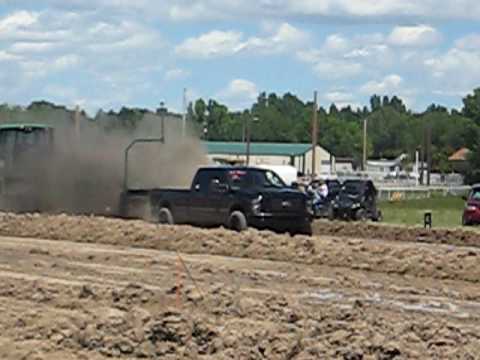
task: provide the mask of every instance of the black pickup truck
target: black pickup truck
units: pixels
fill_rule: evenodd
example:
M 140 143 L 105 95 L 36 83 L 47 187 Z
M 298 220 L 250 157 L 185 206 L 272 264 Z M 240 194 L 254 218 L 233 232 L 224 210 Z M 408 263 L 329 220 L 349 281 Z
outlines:
M 161 224 L 186 224 L 204 227 L 213 227 L 224 226 L 235 231 L 243 231 L 249 226 L 259 229 L 268 229 L 278 232 L 288 232 L 292 234 L 300 234 L 311 235 L 312 206 L 307 196 L 300 191 L 287 186 L 277 174 L 270 170 L 251 167 L 203 167 L 198 170 L 194 178 L 190 189 L 172 189 L 128 190 L 123 193 L 121 202 L 122 216 L 128 217 L 128 211 L 129 205 L 140 199 L 148 199 L 151 219 Z

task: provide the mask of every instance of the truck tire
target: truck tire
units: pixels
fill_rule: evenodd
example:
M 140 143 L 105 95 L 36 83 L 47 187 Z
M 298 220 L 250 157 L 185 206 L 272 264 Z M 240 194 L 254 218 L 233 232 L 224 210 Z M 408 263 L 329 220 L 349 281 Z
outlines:
M 239 232 L 245 231 L 248 227 L 247 221 L 245 215 L 240 211 L 233 211 L 230 216 L 229 218 L 229 222 L 228 224 L 230 229 Z
M 161 208 L 158 214 L 158 222 L 159 224 L 174 225 L 174 219 L 170 209 L 166 208 Z
M 292 231 L 289 232 L 291 236 L 300 235 L 311 236 L 313 235 L 313 231 L 311 222 L 308 221 L 308 222 L 303 223 L 302 225 Z
M 360 209 L 356 211 L 355 216 L 355 220 L 363 222 L 367 221 L 367 214 L 365 210 L 364 209 Z

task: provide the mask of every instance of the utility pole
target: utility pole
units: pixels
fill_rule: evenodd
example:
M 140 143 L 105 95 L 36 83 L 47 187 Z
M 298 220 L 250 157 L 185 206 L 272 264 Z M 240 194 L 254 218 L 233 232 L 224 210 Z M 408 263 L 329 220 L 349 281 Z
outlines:
M 416 182 L 416 186 L 418 187 L 420 183 L 420 169 L 419 164 L 420 154 L 420 150 L 418 147 L 415 152 L 415 164 Z
M 182 136 L 185 137 L 186 131 L 186 125 L 187 109 L 188 105 L 187 104 L 187 90 L 188 89 L 184 88 L 183 95 L 183 106 L 182 125 Z
M 251 136 L 252 130 L 251 132 L 252 120 L 253 122 L 257 122 L 260 120 L 259 117 L 252 114 L 248 114 L 247 118 L 246 129 L 246 165 L 248 166 L 250 165 L 251 141 Z
M 368 118 L 366 118 L 364 119 L 363 130 L 363 155 L 362 170 L 365 171 L 366 171 L 367 167 L 367 132 L 368 122 Z
M 160 106 L 157 110 L 157 114 L 161 115 L 160 116 L 161 126 L 161 135 L 164 140 L 165 138 L 165 116 L 167 115 L 168 111 L 168 110 L 166 107 L 164 102 L 160 102 Z
M 243 114 L 242 127 L 242 143 L 245 143 L 246 141 L 246 128 L 247 116 L 249 116 L 249 115 L 245 113 Z
M 427 185 L 429 186 L 431 185 L 431 181 L 432 161 L 432 128 L 431 123 L 428 123 L 427 126 Z
M 421 161 L 420 168 L 420 185 L 426 185 L 425 166 L 426 160 L 426 133 L 424 128 L 423 135 L 423 139 L 422 144 L 420 147 L 420 163 Z
M 74 121 L 75 135 L 78 137 L 80 134 L 80 110 L 79 105 L 76 105 L 74 115 Z
M 313 117 L 312 118 L 312 132 L 311 136 L 312 142 L 312 178 L 314 178 L 316 174 L 316 151 L 318 143 L 318 101 L 317 97 L 318 97 L 317 91 L 314 91 Z
M 250 164 L 250 151 L 251 133 L 251 127 L 250 129 L 251 124 L 250 115 L 249 115 L 246 120 L 247 121 L 246 126 L 246 142 L 247 140 L 246 147 L 246 166 L 249 166 Z

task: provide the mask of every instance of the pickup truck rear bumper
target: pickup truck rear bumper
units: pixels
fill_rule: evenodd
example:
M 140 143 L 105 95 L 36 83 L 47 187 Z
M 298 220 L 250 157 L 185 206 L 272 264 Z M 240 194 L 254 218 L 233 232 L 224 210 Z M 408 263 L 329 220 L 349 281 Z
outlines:
M 276 215 L 264 213 L 253 216 L 249 219 L 248 218 L 249 225 L 258 229 L 268 229 L 277 232 L 289 232 L 295 234 L 311 235 L 312 231 L 311 227 L 312 217 L 310 214 L 305 214 L 301 216 L 283 215 Z

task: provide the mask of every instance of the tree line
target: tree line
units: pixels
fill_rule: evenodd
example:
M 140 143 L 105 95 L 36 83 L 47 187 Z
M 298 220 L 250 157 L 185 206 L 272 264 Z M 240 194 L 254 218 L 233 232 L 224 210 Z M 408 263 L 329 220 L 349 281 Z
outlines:
M 480 180 L 480 87 L 464 98 L 462 110 L 450 109 L 434 103 L 422 112 L 412 112 L 397 95 L 392 97 L 375 95 L 371 97 L 369 106 L 355 109 L 349 106 L 339 109 L 334 103 L 327 109 L 322 107 L 318 109 L 319 128 L 318 143 L 338 158 L 349 158 L 358 164 L 361 162 L 363 149 L 363 123 L 367 118 L 367 150 L 369 158 L 392 158 L 406 152 L 413 161 L 416 150 L 425 150 L 425 133 L 431 131 L 432 166 L 435 171 L 447 173 L 453 170 L 448 157 L 461 148 L 466 147 L 472 151 L 469 159 L 470 165 L 466 171 L 470 181 Z M 189 104 L 186 118 L 204 140 L 217 141 L 244 141 L 246 136 L 246 124 L 251 123 L 251 140 L 265 142 L 306 143 L 311 141 L 311 124 L 314 106 L 312 102 L 305 102 L 289 92 L 281 96 L 274 93 L 261 93 L 251 107 L 242 111 L 232 111 L 224 104 L 212 99 L 207 101 L 199 99 Z M 57 124 L 73 117 L 72 110 L 44 101 L 37 101 L 24 108 L 4 104 L 0 106 L 0 122 L 47 122 Z M 83 118 L 107 131 L 132 131 L 149 115 L 158 115 L 158 110 L 153 110 L 123 107 L 117 112 L 100 110 L 92 118 L 83 111 L 79 112 Z M 177 114 L 167 113 L 168 120 L 181 117 Z
M 361 161 L 363 152 L 363 124 L 367 119 L 367 150 L 369 158 L 394 158 L 405 152 L 413 161 L 416 152 L 425 150 L 426 133 L 431 132 L 432 169 L 444 173 L 452 172 L 453 168 L 448 159 L 454 152 L 464 147 L 472 150 L 470 162 L 479 165 L 474 168 L 480 168 L 479 142 L 480 138 L 480 87 L 463 99 L 463 106 L 462 110 L 450 109 L 433 103 L 421 113 L 417 113 L 408 108 L 399 97 L 372 95 L 369 105 L 357 110 L 349 106 L 339 109 L 334 103 L 327 109 L 320 107 L 318 111 L 319 127 L 319 143 L 338 158 L 352 158 L 358 165 Z M 245 139 L 245 126 L 250 121 L 252 141 L 281 142 L 311 142 L 311 125 L 314 106 L 312 102 L 305 102 L 294 95 L 289 93 L 282 95 L 261 93 L 252 107 L 243 111 L 230 111 L 227 106 L 212 99 L 207 101 L 198 99 L 188 107 L 188 116 L 206 140 L 223 141 L 241 141 Z

